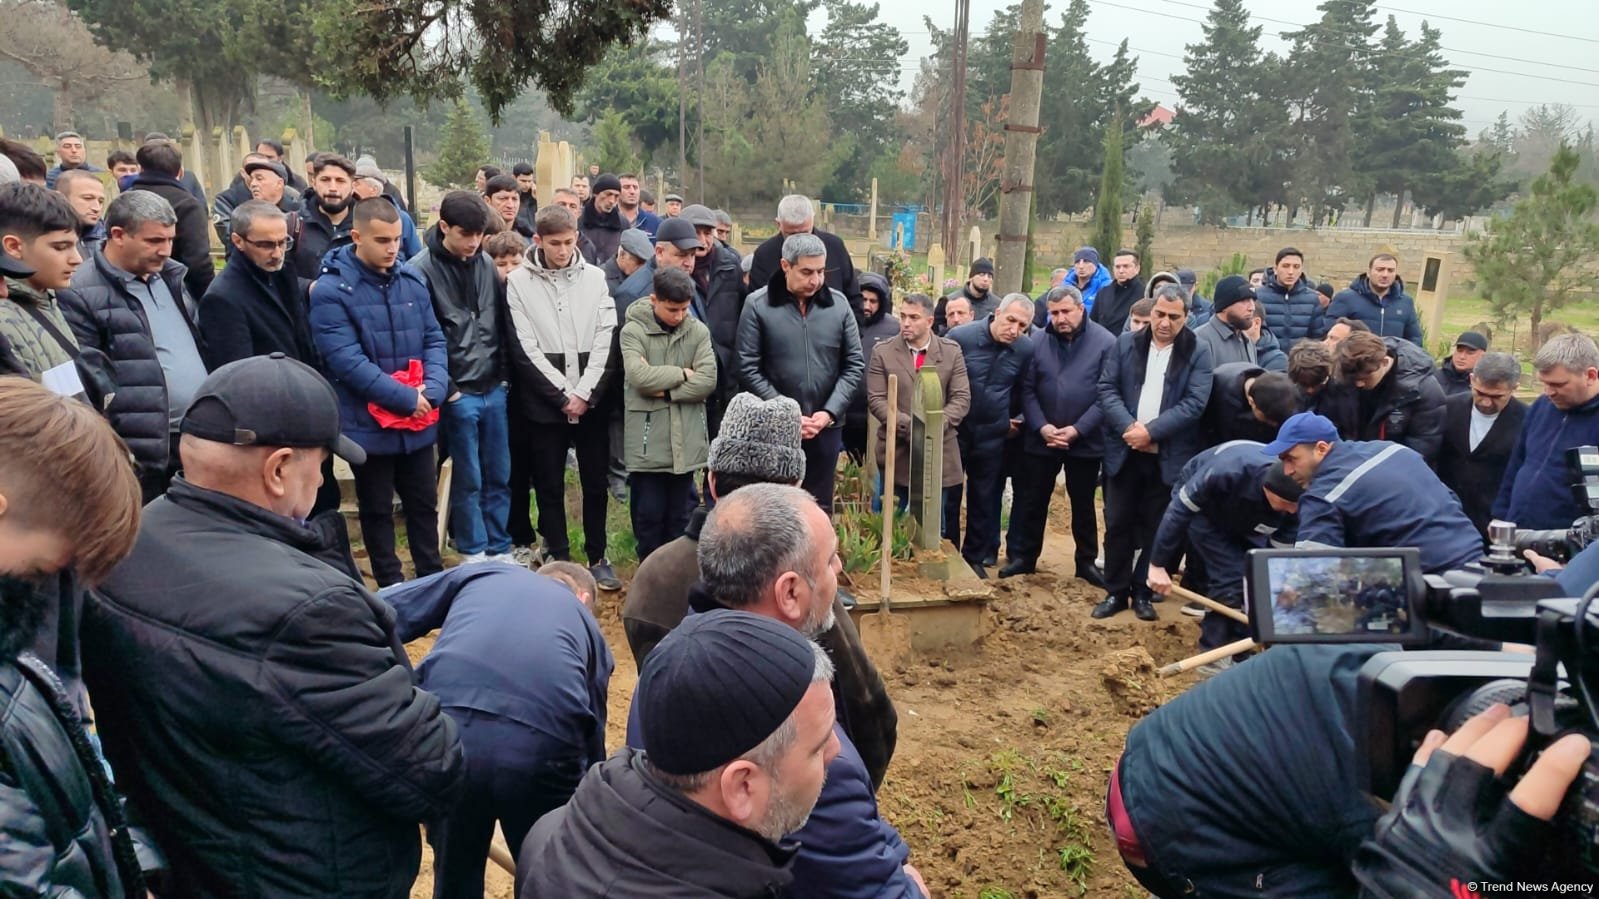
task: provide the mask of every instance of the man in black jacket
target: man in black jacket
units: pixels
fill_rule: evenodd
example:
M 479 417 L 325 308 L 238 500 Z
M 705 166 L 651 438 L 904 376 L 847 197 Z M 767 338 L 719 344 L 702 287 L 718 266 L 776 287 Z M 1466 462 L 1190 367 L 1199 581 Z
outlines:
M 1208 447 L 1235 440 L 1249 440 L 1267 444 L 1274 439 L 1283 421 L 1299 411 L 1299 398 L 1288 375 L 1280 372 L 1271 372 L 1245 361 L 1214 366 L 1211 394 L 1203 417 L 1204 445 Z
M 291 235 L 295 240 L 293 267 L 299 277 L 314 281 L 320 275 L 322 259 L 329 249 L 350 243 L 351 210 L 357 198 L 354 193 L 355 165 L 344 157 L 329 153 L 318 155 L 312 164 L 313 169 L 312 192 L 305 196 L 298 234 Z
M 1507 353 L 1486 353 L 1475 361 L 1470 377 L 1470 392 L 1451 395 L 1445 401 L 1442 439 L 1437 468 L 1439 478 L 1456 493 L 1467 516 L 1484 536 L 1511 454 L 1516 447 L 1527 412 L 1527 405 L 1513 396 L 1521 374 L 1519 363 Z
M 1430 465 L 1435 466 L 1441 445 L 1444 415 L 1444 395 L 1435 377 L 1431 358 L 1415 344 L 1401 338 L 1386 338 L 1365 332 L 1355 332 L 1338 345 L 1336 356 L 1340 377 L 1357 391 L 1356 440 L 1389 440 L 1415 449 Z
M 144 143 L 135 154 L 142 171 L 128 186 L 127 190 L 146 190 L 161 196 L 170 204 L 176 217 L 176 227 L 170 255 L 186 267 L 184 282 L 191 296 L 203 296 L 215 274 L 215 268 L 210 255 L 210 217 L 204 204 L 193 196 L 180 180 L 184 173 L 181 150 L 171 140 Z
M 842 294 L 823 283 L 828 263 L 825 244 L 814 234 L 796 234 L 783 242 L 781 271 L 749 296 L 741 315 L 737 338 L 737 368 L 741 388 L 768 400 L 781 394 L 795 398 L 802 408 L 802 448 L 807 458 L 803 485 L 826 511 L 832 511 L 837 462 L 842 446 L 842 423 L 850 401 L 865 374 L 866 365 L 854 313 Z
M 1090 318 L 1108 330 L 1113 335 L 1119 336 L 1125 329 L 1133 304 L 1144 297 L 1145 285 L 1139 278 L 1140 263 L 1138 254 L 1134 250 L 1122 249 L 1117 251 L 1113 259 L 1112 268 L 1113 282 L 1100 288 L 1091 303 Z
M 614 257 L 619 246 L 621 233 L 629 228 L 619 209 L 621 183 L 617 176 L 607 173 L 594 178 L 591 194 L 584 204 L 579 223 L 579 232 L 592 243 L 596 257 L 590 261 L 597 265 Z
M 82 727 L 82 684 L 70 675 L 77 659 L 77 592 L 71 588 L 73 570 L 89 584 L 97 581 L 128 552 L 139 527 L 139 488 L 120 442 L 104 421 L 86 405 L 57 395 L 24 377 L 0 377 L 0 702 L 7 711 L 0 723 L 0 821 L 6 863 L 0 867 L 0 894 L 22 896 L 91 896 L 131 899 L 146 895 L 119 803 Z M 66 644 L 54 644 L 58 633 L 68 637 Z
M 207 372 L 203 341 L 197 326 L 195 305 L 185 286 L 185 267 L 169 257 L 177 218 L 165 198 L 145 190 L 131 190 L 118 196 L 106 209 L 107 240 L 91 261 L 74 272 L 70 288 L 60 295 L 63 310 L 81 347 L 99 349 L 115 364 L 117 387 L 106 413 L 135 456 L 147 502 L 162 493 L 177 470 L 176 435 L 184 411 Z
M 1488 341 L 1484 335 L 1475 331 L 1462 332 L 1457 339 L 1451 356 L 1439 363 L 1435 376 L 1446 397 L 1471 392 L 1470 376 L 1475 366 L 1488 349 Z
M 505 355 L 502 348 L 503 296 L 493 261 L 480 248 L 493 213 L 475 193 L 454 190 L 440 201 L 438 224 L 428 230 L 423 251 L 409 262 L 428 281 L 433 308 L 445 337 L 449 372 L 449 393 L 441 412 L 442 435 L 453 463 L 450 510 L 457 551 L 469 562 L 511 561 L 512 540 L 508 532 L 510 450 L 509 446 Z
M 331 386 L 308 365 L 271 355 L 232 362 L 204 381 L 183 421 L 184 476 L 145 514 L 133 552 L 107 579 L 87 607 L 84 628 L 86 676 L 117 781 L 167 854 L 172 895 L 342 896 L 399 899 L 408 895 L 420 865 L 419 823 L 444 813 L 460 793 L 464 765 L 457 731 L 433 695 L 420 691 L 395 630 L 394 610 L 365 589 L 354 566 L 341 517 L 331 512 L 307 522 L 325 457 L 332 451 L 357 464 L 365 454 L 339 432 L 339 404 Z
M 809 198 L 797 194 L 783 197 L 779 202 L 776 219 L 778 233 L 764 241 L 754 250 L 748 282 L 752 291 L 764 286 L 780 271 L 784 242 L 788 237 L 798 234 L 811 234 L 820 239 L 825 249 L 826 263 L 825 284 L 830 288 L 843 294 L 856 314 L 860 315 L 862 302 L 857 272 L 847 248 L 842 239 L 832 233 L 814 227 L 815 211 Z
M 536 195 L 536 173 L 532 164 L 524 161 L 514 164 L 512 173 L 518 185 L 519 206 L 513 229 L 530 241 L 534 234 L 534 222 L 538 207 Z
M 718 238 L 718 219 L 709 208 L 698 203 L 682 207 L 679 216 L 693 225 L 703 247 L 697 253 L 692 275 L 701 297 L 705 322 L 710 329 L 718 366 L 718 389 L 707 406 L 708 432 L 713 438 L 718 431 L 723 411 L 737 390 L 736 341 L 739 320 L 748 292 L 742 278 L 741 256 Z

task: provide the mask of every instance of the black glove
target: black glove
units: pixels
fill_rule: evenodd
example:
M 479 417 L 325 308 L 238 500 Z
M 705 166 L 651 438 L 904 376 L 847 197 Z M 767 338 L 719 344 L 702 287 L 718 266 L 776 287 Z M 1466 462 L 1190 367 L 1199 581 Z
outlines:
M 1425 899 L 1436 896 L 1463 899 L 1476 893 L 1467 884 L 1509 882 L 1528 872 L 1529 862 L 1551 831 L 1550 823 L 1525 813 L 1508 799 L 1509 788 L 1488 766 L 1438 749 L 1424 767 L 1412 766 L 1402 783 L 1390 812 L 1379 820 L 1374 837 L 1364 842 L 1356 855 L 1355 874 L 1362 887 L 1362 899 Z

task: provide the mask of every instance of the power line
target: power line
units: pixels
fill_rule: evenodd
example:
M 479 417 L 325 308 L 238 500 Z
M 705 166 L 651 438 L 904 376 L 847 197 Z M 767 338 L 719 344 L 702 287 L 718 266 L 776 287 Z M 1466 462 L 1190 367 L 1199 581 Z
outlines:
M 1378 6 L 1377 9 L 1420 16 L 1424 18 L 1450 21 L 1540 36 L 1580 41 L 1599 44 L 1599 38 L 1591 38 L 1579 35 L 1557 33 L 1525 28 L 1507 24 L 1486 22 L 1434 13 L 1426 13 L 1399 8 Z

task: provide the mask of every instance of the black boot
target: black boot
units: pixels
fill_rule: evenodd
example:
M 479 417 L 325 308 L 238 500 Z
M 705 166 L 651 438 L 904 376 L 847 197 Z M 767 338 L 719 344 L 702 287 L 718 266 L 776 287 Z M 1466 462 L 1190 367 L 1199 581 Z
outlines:
M 1132 601 L 1132 608 L 1137 618 L 1144 621 L 1153 621 L 1158 619 L 1158 615 L 1153 608 L 1149 596 L 1141 595 L 1135 595 Z
M 1105 619 L 1126 610 L 1128 606 L 1128 599 L 1113 595 L 1107 595 L 1104 600 L 1097 604 L 1091 612 L 1091 617 L 1095 619 Z
M 1036 572 L 1036 564 L 1030 560 L 1020 559 L 1010 559 L 999 573 L 1000 579 L 1025 574 L 1031 574 Z
M 1101 569 L 1091 561 L 1084 564 L 1078 564 L 1076 577 L 1098 588 L 1103 589 L 1107 586 Z

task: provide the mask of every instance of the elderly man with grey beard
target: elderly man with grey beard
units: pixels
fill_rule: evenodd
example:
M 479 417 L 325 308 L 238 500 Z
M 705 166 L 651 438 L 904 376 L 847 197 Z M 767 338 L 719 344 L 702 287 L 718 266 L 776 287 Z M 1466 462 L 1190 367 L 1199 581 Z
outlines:
M 735 342 L 735 362 L 740 387 L 766 401 L 783 394 L 796 400 L 802 409 L 802 449 L 806 457 L 805 487 L 826 512 L 832 509 L 838 455 L 842 448 L 842 425 L 851 400 L 865 374 L 866 364 L 854 311 L 843 293 L 826 285 L 832 258 L 824 242 L 815 235 L 802 233 L 789 236 L 783 241 L 780 273 L 749 295 L 741 314 Z
M 700 615 L 719 609 L 735 609 L 777 620 L 811 637 L 831 627 L 839 574 L 838 541 L 829 518 L 803 490 L 782 484 L 750 484 L 722 498 L 706 520 L 697 550 L 702 582 L 690 593 L 693 613 L 680 628 Z M 880 816 L 868 772 L 859 752 L 843 728 L 835 725 L 841 751 L 826 767 L 826 783 L 807 823 L 790 835 L 800 843 L 789 895 L 812 897 L 922 897 L 928 894 L 919 874 L 908 862 L 909 850 L 895 829 Z M 629 714 L 628 745 L 644 747 L 649 726 L 636 706 Z M 835 698 L 851 686 L 834 682 Z

